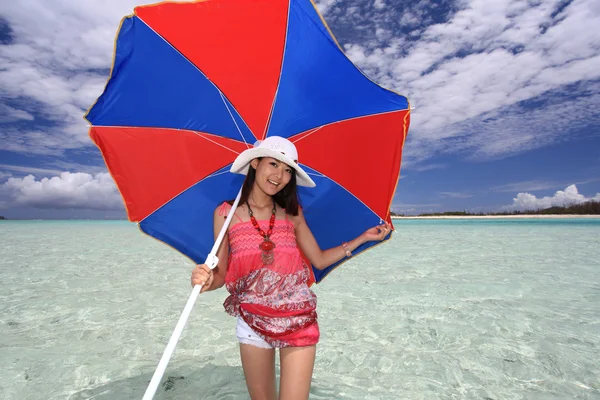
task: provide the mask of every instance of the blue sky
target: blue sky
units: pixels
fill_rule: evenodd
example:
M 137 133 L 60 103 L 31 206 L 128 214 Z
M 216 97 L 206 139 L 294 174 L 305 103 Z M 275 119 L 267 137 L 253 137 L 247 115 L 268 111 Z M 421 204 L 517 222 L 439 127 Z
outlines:
M 459 210 L 490 211 L 539 208 L 600 198 L 600 3 L 596 0 L 548 0 L 540 1 L 498 0 L 420 1 L 360 0 L 322 0 L 317 2 L 332 30 L 352 60 L 375 81 L 408 97 L 413 105 L 412 122 L 404 152 L 401 176 L 392 210 L 411 214 L 423 212 Z M 36 0 L 10 3 L 0 14 L 0 214 L 12 218 L 124 218 L 122 202 L 96 148 L 89 139 L 83 113 L 103 91 L 112 59 L 114 37 L 121 18 L 141 2 L 123 0 L 74 2 L 63 0 Z

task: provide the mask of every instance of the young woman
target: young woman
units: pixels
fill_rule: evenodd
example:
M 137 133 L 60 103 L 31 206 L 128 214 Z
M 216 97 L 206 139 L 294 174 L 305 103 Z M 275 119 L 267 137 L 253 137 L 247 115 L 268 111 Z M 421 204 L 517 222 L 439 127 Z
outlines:
M 219 264 L 212 272 L 206 265 L 198 265 L 192 273 L 191 285 L 204 284 L 202 291 L 213 290 L 225 285 L 230 295 L 224 303 L 226 312 L 237 318 L 237 336 L 240 343 L 241 360 L 248 389 L 251 399 L 276 399 L 275 364 L 275 349 L 280 348 L 280 374 L 279 399 L 308 399 L 319 333 L 316 310 L 316 297 L 307 285 L 311 267 L 304 262 L 300 250 L 316 268 L 323 269 L 347 256 L 360 245 L 368 241 L 380 241 L 389 233 L 390 227 L 387 223 L 370 229 L 354 239 L 327 250 L 320 249 L 306 222 L 298 202 L 297 185 L 314 187 L 316 183 L 299 167 L 296 147 L 289 141 L 280 137 L 268 137 L 257 146 L 240 154 L 231 167 L 231 172 L 246 174 L 239 205 L 218 252 Z M 214 212 L 214 237 L 220 232 L 231 206 L 225 201 Z

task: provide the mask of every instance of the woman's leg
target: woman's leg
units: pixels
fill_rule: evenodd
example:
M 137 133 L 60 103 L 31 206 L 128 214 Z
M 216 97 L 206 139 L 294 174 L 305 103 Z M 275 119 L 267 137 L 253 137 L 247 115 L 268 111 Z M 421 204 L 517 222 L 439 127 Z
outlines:
M 308 399 L 315 360 L 316 352 L 316 346 L 310 346 L 306 347 L 290 347 L 280 349 L 280 389 L 279 400 L 285 400 Z
M 252 400 L 275 400 L 277 397 L 276 392 L 275 369 L 275 349 L 269 349 L 258 347 L 253 345 L 240 343 L 240 351 L 242 364 L 246 382 L 249 393 Z

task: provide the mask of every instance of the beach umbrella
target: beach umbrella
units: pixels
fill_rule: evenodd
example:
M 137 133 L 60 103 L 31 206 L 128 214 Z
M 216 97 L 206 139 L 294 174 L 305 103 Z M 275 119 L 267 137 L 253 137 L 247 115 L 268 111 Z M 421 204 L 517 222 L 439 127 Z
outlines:
M 236 207 L 244 177 L 228 171 L 237 154 L 269 136 L 282 136 L 293 142 L 299 151 L 299 162 L 316 184 L 315 188 L 299 187 L 299 196 L 307 222 L 321 248 L 335 247 L 385 220 L 391 223 L 390 207 L 399 176 L 403 146 L 409 126 L 409 104 L 405 97 L 377 85 L 348 59 L 311 0 L 205 0 L 194 2 L 172 3 L 166 2 L 138 7 L 122 21 L 117 34 L 113 66 L 104 91 L 87 113 L 90 137 L 100 150 L 123 199 L 129 220 L 138 223 L 142 231 L 181 252 L 195 262 L 216 266 L 216 251 L 225 231 L 215 241 L 213 235 L 213 211 L 224 200 L 236 198 Z M 200 289 L 195 287 L 190 297 L 144 398 L 152 397 Z M 319 282 L 343 261 L 322 270 L 313 269 L 315 282 Z M 371 241 L 356 249 L 355 256 L 377 243 Z M 226 229 L 234 211 L 233 207 L 225 224 Z

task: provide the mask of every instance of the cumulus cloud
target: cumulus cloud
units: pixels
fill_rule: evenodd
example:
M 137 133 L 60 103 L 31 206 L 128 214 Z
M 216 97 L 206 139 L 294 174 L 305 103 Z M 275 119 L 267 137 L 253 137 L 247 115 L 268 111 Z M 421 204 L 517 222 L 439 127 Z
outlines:
M 22 178 L 9 177 L 7 181 L 0 186 L 0 195 L 3 208 L 22 207 L 29 207 L 51 209 L 79 209 L 102 210 L 121 210 L 123 206 L 121 198 L 112 179 L 108 173 L 101 173 L 94 175 L 83 173 L 76 173 L 64 172 L 57 176 L 37 180 L 33 175 L 28 175 Z
M 566 206 L 583 203 L 591 200 L 600 201 L 600 193 L 598 193 L 593 197 L 589 198 L 579 193 L 576 185 L 569 185 L 564 191 L 560 190 L 556 192 L 553 196 L 548 196 L 539 198 L 529 193 L 518 193 L 516 197 L 513 200 L 513 205 L 505 206 L 504 209 L 509 210 L 522 211 L 543 209 L 555 206 Z

